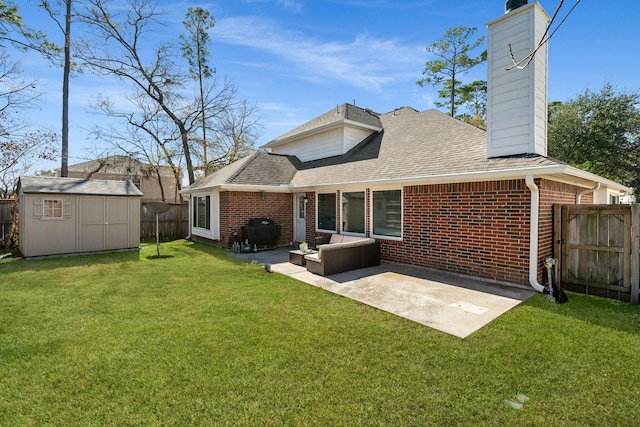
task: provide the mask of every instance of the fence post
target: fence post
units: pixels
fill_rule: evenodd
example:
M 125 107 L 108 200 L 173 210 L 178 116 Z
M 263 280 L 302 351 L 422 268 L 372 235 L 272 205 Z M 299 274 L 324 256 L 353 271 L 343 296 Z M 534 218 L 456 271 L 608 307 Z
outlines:
M 639 304 L 639 296 L 640 288 L 639 290 L 640 272 L 640 205 L 634 202 L 631 206 L 632 235 L 631 260 L 631 273 L 630 277 L 631 283 L 631 304 Z

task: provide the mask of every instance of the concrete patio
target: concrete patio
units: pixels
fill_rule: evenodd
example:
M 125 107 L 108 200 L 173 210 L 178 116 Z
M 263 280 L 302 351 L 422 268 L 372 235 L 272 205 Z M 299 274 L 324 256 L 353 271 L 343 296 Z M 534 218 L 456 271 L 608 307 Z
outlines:
M 295 249 L 289 247 L 254 253 L 228 253 L 230 255 L 245 261 L 271 266 L 271 271 L 284 274 L 301 281 L 438 330 L 464 339 L 490 322 L 535 294 L 535 290 L 503 286 L 476 279 L 449 274 L 442 272 L 384 261 L 379 266 L 354 270 L 325 277 L 319 276 L 308 272 L 305 267 L 289 263 L 289 250 Z

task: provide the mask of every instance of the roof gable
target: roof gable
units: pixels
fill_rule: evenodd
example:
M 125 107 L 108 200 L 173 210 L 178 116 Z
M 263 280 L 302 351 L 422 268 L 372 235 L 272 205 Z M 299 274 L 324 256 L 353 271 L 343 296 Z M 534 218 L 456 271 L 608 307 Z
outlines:
M 350 104 L 342 104 L 290 131 L 276 138 L 263 146 L 262 148 L 270 148 L 279 145 L 284 142 L 328 127 L 340 125 L 346 122 L 372 129 L 380 130 L 382 127 L 378 114 L 370 110 L 360 108 Z
M 273 140 L 262 147 L 276 154 L 297 156 L 303 161 L 310 161 L 344 154 L 370 135 L 381 130 L 382 126 L 378 114 L 367 109 L 363 109 L 349 104 L 343 104 Z

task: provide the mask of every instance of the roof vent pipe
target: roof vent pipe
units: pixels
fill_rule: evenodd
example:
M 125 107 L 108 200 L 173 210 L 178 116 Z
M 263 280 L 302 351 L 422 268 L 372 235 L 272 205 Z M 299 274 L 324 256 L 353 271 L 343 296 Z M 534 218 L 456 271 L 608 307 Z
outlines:
M 520 7 L 527 5 L 528 1 L 526 0 L 507 0 L 505 4 L 505 14 L 510 12 Z

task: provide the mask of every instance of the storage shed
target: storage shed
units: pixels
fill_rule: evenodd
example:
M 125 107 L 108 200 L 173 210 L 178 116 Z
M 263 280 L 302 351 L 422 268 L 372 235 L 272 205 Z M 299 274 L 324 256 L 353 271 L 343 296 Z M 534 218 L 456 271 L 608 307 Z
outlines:
M 95 252 L 139 249 L 140 239 L 140 200 L 143 194 L 131 181 L 121 181 L 47 177 L 21 176 L 18 184 L 19 208 L 19 250 L 25 258 L 41 256 L 73 254 Z

